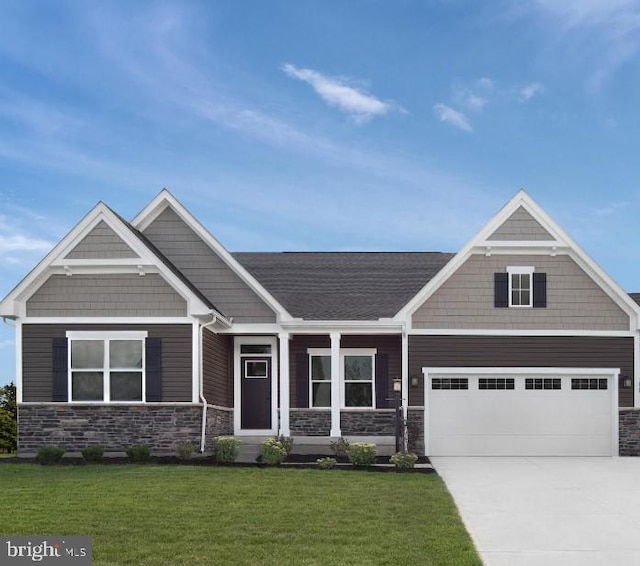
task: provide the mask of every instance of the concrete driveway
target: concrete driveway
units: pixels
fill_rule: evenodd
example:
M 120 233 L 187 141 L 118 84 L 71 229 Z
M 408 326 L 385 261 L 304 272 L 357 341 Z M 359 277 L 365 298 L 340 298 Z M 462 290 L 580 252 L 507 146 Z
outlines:
M 454 498 L 464 522 L 486 566 L 610 566 L 640 564 L 640 458 L 480 457 L 433 457 L 432 463 L 445 482 Z

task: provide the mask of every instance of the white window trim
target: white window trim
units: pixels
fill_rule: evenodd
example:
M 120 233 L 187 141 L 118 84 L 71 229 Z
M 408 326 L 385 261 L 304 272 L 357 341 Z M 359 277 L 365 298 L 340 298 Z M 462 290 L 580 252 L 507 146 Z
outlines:
M 533 277 L 535 270 L 535 266 L 507 266 L 508 280 L 508 302 L 509 308 L 533 308 L 533 296 L 534 292 Z M 516 305 L 512 304 L 512 275 L 521 275 L 527 273 L 530 277 L 530 283 L 529 304 L 523 305 Z
M 309 348 L 307 351 L 309 358 L 309 369 L 308 373 L 309 381 L 309 392 L 308 407 L 311 409 L 315 409 L 324 410 L 331 409 L 331 401 L 327 407 L 317 407 L 313 405 L 313 384 L 316 382 L 320 383 L 320 380 L 313 380 L 312 371 L 312 365 L 311 358 L 314 356 L 322 356 L 331 357 L 331 348 Z M 328 381 L 323 381 L 330 385 L 333 378 L 331 375 L 331 379 Z
M 376 409 L 376 359 L 377 349 L 373 348 L 349 348 L 340 350 L 340 371 L 341 393 L 341 408 L 345 410 L 367 410 Z M 370 356 L 372 359 L 372 377 L 371 381 L 372 389 L 372 402 L 371 406 L 363 407 L 352 407 L 346 406 L 346 391 L 345 366 L 344 362 L 346 356 Z M 368 383 L 364 381 L 358 381 L 361 383 Z M 349 383 L 353 383 L 351 380 Z
M 67 356 L 67 384 L 68 388 L 67 397 L 69 403 L 80 404 L 93 404 L 126 405 L 133 403 L 140 404 L 146 403 L 146 363 L 145 340 L 148 336 L 148 331 L 66 331 L 66 337 L 69 342 Z M 114 401 L 110 400 L 110 376 L 111 372 L 108 363 L 108 355 L 109 349 L 105 347 L 103 354 L 104 356 L 102 369 L 103 373 L 103 399 L 94 401 L 73 400 L 72 389 L 72 381 L 73 373 L 71 365 L 71 357 L 72 351 L 71 342 L 75 341 L 90 340 L 107 342 L 113 340 L 123 340 L 140 341 L 143 343 L 142 348 L 142 367 L 141 371 L 142 389 L 142 400 L 128 401 Z

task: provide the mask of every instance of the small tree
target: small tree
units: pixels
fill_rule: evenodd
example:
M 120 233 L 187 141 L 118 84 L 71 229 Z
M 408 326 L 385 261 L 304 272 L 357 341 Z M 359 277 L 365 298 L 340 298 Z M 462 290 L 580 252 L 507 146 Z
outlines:
M 0 388 L 0 451 L 7 452 L 13 452 L 17 451 L 17 415 L 16 388 L 13 382 Z

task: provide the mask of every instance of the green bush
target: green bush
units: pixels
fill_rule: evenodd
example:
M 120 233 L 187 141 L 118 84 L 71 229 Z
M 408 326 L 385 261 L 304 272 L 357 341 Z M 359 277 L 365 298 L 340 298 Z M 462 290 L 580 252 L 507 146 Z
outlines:
M 402 470 L 414 468 L 416 462 L 417 462 L 418 457 L 415 453 L 401 451 L 396 453 L 390 457 L 390 463 L 394 464 L 397 470 Z
M 319 469 L 323 470 L 327 470 L 331 469 L 335 466 L 337 462 L 335 458 L 331 457 L 323 457 L 325 458 L 320 458 L 316 461 Z
M 214 442 L 215 449 L 214 453 L 215 461 L 219 463 L 232 463 L 238 458 L 240 442 L 237 438 L 231 437 L 221 437 L 216 437 Z
M 185 441 L 186 442 L 180 442 L 176 445 L 176 449 L 177 457 L 181 460 L 187 460 L 191 459 L 195 450 L 193 444 Z
M 346 451 L 350 462 L 355 466 L 362 467 L 370 466 L 374 464 L 376 459 L 376 448 L 374 444 L 359 442 L 350 444 Z
M 261 462 L 271 465 L 279 465 L 286 459 L 287 455 L 286 449 L 283 446 L 275 437 L 270 437 L 263 442 L 260 451 Z
M 36 460 L 43 465 L 51 465 L 60 462 L 60 461 L 65 453 L 65 450 L 57 446 L 46 446 L 39 449 L 36 456 Z
M 348 441 L 343 437 L 339 437 L 337 440 L 330 443 L 330 447 L 332 451 L 336 457 L 347 457 L 347 451 L 350 445 Z
M 80 450 L 81 453 L 85 461 L 90 462 L 97 462 L 101 460 L 103 456 L 104 452 L 104 447 L 99 445 L 92 445 L 84 448 Z
M 294 440 L 292 437 L 288 436 L 282 436 L 278 435 L 280 436 L 276 436 L 276 439 L 281 445 L 285 450 L 288 456 L 291 452 L 292 448 L 293 448 Z
M 126 453 L 129 458 L 132 462 L 139 463 L 147 462 L 150 457 L 150 447 L 144 444 L 142 445 L 132 445 L 126 449 Z

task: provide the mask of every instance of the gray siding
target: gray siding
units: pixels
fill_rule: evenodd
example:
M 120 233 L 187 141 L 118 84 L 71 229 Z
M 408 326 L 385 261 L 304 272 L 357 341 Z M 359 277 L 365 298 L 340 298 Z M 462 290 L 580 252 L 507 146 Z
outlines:
M 489 257 L 474 254 L 413 314 L 413 328 L 480 329 L 553 329 L 582 330 L 629 330 L 629 316 L 568 256 L 514 256 L 496 255 Z M 505 272 L 506 266 L 534 266 L 537 271 L 547 273 L 547 308 L 494 308 L 494 272 Z
M 162 339 L 162 402 L 192 402 L 192 325 L 77 325 L 51 325 L 24 324 L 22 345 L 23 363 L 23 402 L 53 402 L 52 347 L 53 337 L 64 337 L 67 330 L 147 330 L 150 337 L 158 337 Z
M 492 240 L 521 241 L 550 240 L 555 240 L 524 208 L 520 207 L 487 239 Z
M 172 209 L 167 208 L 143 233 L 226 317 L 233 317 L 235 322 L 275 322 L 276 318 L 275 313 L 228 267 L 224 261 L 207 246 L 176 214 Z
M 74 248 L 66 257 L 68 259 L 101 259 L 124 258 L 133 258 L 138 256 L 104 221 L 100 221 L 86 237 L 78 244 Z
M 142 276 L 135 274 L 117 274 L 79 275 L 72 276 L 60 275 L 52 275 L 27 302 L 27 316 L 102 316 L 106 317 L 139 316 L 184 316 L 188 313 L 186 301 L 171 288 L 159 274 L 149 274 Z
M 409 376 L 419 376 L 419 387 L 410 387 L 409 402 L 411 406 L 422 406 L 424 402 L 422 367 L 565 367 L 588 368 L 621 368 L 621 377 L 634 377 L 634 341 L 632 337 L 538 337 L 524 336 L 520 337 L 468 336 L 409 336 Z M 619 389 L 619 406 L 633 406 L 633 388 Z
M 208 404 L 226 407 L 233 407 L 232 336 L 215 334 L 204 328 L 203 335 L 203 383 L 204 395 Z

